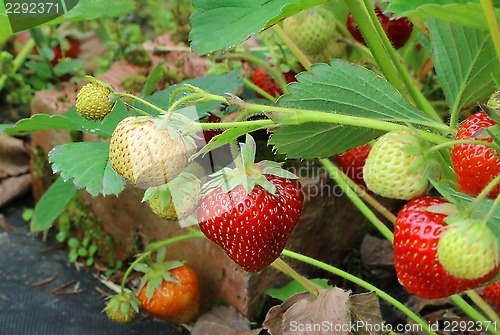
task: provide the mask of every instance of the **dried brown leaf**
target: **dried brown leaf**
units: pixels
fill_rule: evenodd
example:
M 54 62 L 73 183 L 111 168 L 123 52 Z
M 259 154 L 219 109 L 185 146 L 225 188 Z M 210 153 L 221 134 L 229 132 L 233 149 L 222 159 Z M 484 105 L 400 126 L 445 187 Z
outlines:
M 201 316 L 195 324 L 190 335 L 259 335 L 262 329 L 257 329 L 251 330 L 249 320 L 239 313 L 232 307 L 218 306 L 211 311 Z
M 378 296 L 373 292 L 368 293 L 358 294 L 350 296 L 350 309 L 352 320 L 351 318 L 352 323 L 356 325 L 356 330 L 362 330 L 371 335 L 387 334 L 389 332 L 384 330 L 384 321 L 381 314 L 380 306 Z
M 349 334 L 348 328 L 349 324 L 349 312 L 346 305 L 349 299 L 350 292 L 345 291 L 339 288 L 330 288 L 318 290 L 318 296 L 316 297 L 308 293 L 301 293 L 294 295 L 281 304 L 270 309 L 263 324 L 263 328 L 267 330 L 272 335 L 321 335 L 325 334 L 334 335 L 344 335 Z

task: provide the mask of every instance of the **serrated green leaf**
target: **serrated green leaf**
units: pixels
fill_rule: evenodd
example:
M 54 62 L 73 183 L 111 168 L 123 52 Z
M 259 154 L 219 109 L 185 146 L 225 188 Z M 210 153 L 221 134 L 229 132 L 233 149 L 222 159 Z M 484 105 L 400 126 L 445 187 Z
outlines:
M 442 85 L 449 107 L 453 113 L 462 107 L 486 98 L 491 94 L 493 82 L 490 73 L 498 69 L 498 63 L 492 41 L 488 33 L 459 25 L 437 20 L 429 20 L 429 28 L 436 72 Z
M 72 108 L 62 115 L 80 125 L 82 131 L 99 136 L 103 138 L 110 138 L 114 130 L 119 122 L 129 116 L 138 115 L 140 114 L 134 111 L 129 111 L 123 102 L 119 100 L 116 103 L 111 112 L 107 115 L 105 119 L 101 121 L 95 121 L 87 120 L 78 114 L 75 107 Z
M 108 160 L 109 143 L 103 142 L 80 142 L 63 144 L 55 147 L 49 152 L 49 162 L 52 163 L 52 168 L 55 173 L 60 172 L 62 177 L 66 180 L 73 180 L 73 183 L 79 188 L 85 188 L 87 192 L 96 197 L 100 193 L 104 195 L 117 195 L 124 189 L 124 181 L 112 168 Z
M 71 130 L 82 130 L 81 126 L 69 118 L 63 115 L 55 115 L 39 114 L 35 114 L 29 118 L 20 120 L 12 125 L 0 125 L 0 131 L 10 135 L 21 136 L 29 134 L 35 131 L 42 130 L 52 129 Z
M 303 10 L 328 2 L 328 0 L 300 0 L 293 3 L 290 3 L 286 5 L 281 9 L 281 13 L 277 16 L 268 21 L 265 26 L 267 27 L 272 25 L 282 20 Z
M 383 78 L 363 67 L 341 60 L 334 60 L 329 64 L 314 64 L 311 68 L 311 72 L 304 72 L 297 75 L 298 82 L 289 84 L 290 94 L 282 96 L 278 101 L 279 105 L 290 108 L 305 109 L 389 121 L 429 126 L 436 125 L 435 121 L 410 104 L 400 95 L 398 91 Z M 377 130 L 332 124 L 318 123 L 305 123 L 297 126 L 290 126 L 277 128 L 270 139 L 269 143 L 275 146 L 277 151 L 291 158 L 325 158 L 363 144 L 379 136 L 382 132 Z
M 288 158 L 300 158 L 304 159 L 321 158 L 326 158 L 338 153 L 344 152 L 350 149 L 366 143 L 382 134 L 382 132 L 374 130 L 361 128 L 344 126 L 332 124 L 316 123 L 308 123 L 298 126 L 280 127 L 272 135 L 268 143 L 276 148 L 277 153 L 286 154 Z
M 401 0 L 392 0 L 387 10 L 395 13 L 397 17 L 404 16 L 416 16 L 422 19 L 428 19 L 432 18 L 463 25 L 471 28 L 488 30 L 487 21 L 480 4 L 480 0 L 417 0 L 413 1 Z M 500 1 L 493 0 L 497 15 L 500 17 Z
M 195 10 L 189 20 L 192 29 L 189 35 L 192 49 L 200 55 L 234 46 L 239 44 L 254 34 L 264 29 L 269 21 L 280 14 L 282 7 L 293 2 L 290 0 L 240 0 L 236 1 L 232 0 L 193 0 L 192 3 Z
M 298 293 L 306 291 L 304 287 L 300 283 L 294 280 L 288 284 L 280 288 L 271 288 L 266 290 L 265 293 L 271 297 L 278 300 L 283 301 L 287 300 L 291 296 Z M 316 284 L 323 288 L 332 287 L 328 283 L 328 279 L 322 279 L 316 278 L 318 279 L 312 279 L 311 281 Z
M 59 177 L 42 196 L 35 207 L 31 224 L 31 231 L 34 232 L 45 231 L 49 229 L 55 220 L 65 209 L 69 202 L 73 199 L 80 193 L 73 183 L 64 181 L 62 177 Z

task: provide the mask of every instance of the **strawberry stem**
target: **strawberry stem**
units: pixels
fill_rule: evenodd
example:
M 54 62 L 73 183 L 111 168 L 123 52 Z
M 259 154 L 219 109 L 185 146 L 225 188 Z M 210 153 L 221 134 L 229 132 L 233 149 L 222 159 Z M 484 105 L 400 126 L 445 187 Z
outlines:
M 497 323 L 497 325 L 500 324 L 500 317 L 490 305 L 474 290 L 469 290 L 465 292 L 467 295 L 472 301 L 476 305 L 483 311 L 490 320 Z
M 166 112 L 164 110 L 149 102 L 139 97 L 129 93 L 123 92 L 115 92 L 114 94 L 119 97 L 124 98 L 128 98 L 134 100 L 143 104 L 162 114 Z M 151 115 L 143 111 L 141 111 L 136 108 L 133 108 L 138 111 L 142 114 L 146 116 L 150 116 Z
M 298 273 L 285 262 L 282 259 L 278 258 L 270 265 L 278 270 L 287 275 L 301 284 L 308 292 L 314 296 L 318 296 L 318 291 L 321 287 L 303 276 Z
M 491 333 L 496 335 L 500 335 L 500 331 L 496 329 L 495 324 L 492 324 L 490 320 L 485 320 L 484 316 L 464 300 L 460 295 L 454 295 L 449 298 L 456 304 L 456 305 L 470 317 L 474 320 L 482 323 L 485 328 Z
M 177 236 L 167 239 L 151 243 L 147 246 L 145 251 L 137 257 L 137 259 L 130 264 L 122 279 L 121 286 L 121 291 L 125 290 L 125 286 L 128 278 L 134 269 L 135 266 L 140 263 L 144 260 L 151 255 L 152 252 L 172 244 L 182 241 L 194 238 L 205 238 L 205 235 L 200 231 L 195 230 L 191 230 L 191 232 L 186 234 Z
M 495 48 L 498 61 L 500 62 L 500 25 L 497 18 L 495 8 L 491 0 L 480 0 L 481 5 L 485 16 L 487 20 L 488 26 Z
M 236 53 L 238 54 L 228 54 L 222 57 L 224 59 L 237 59 L 247 61 L 254 64 L 261 66 L 265 68 L 267 73 L 278 82 L 284 93 L 289 93 L 286 81 L 282 73 L 273 67 L 269 65 L 266 61 L 256 57 L 246 54 Z
M 439 144 L 432 147 L 428 150 L 429 154 L 431 152 L 438 151 L 444 148 L 453 147 L 456 145 L 465 144 L 472 144 L 483 145 L 491 148 L 498 151 L 500 149 L 496 143 L 479 140 L 469 140 L 463 139 L 465 140 L 452 140 L 442 143 Z
M 398 309 L 415 322 L 421 325 L 427 334 L 437 335 L 430 327 L 428 323 L 420 318 L 420 317 L 403 304 L 393 297 L 375 286 L 359 278 L 340 269 L 325 263 L 301 254 L 284 249 L 282 252 L 282 256 L 289 257 L 311 265 L 341 277 L 358 285 L 368 290 L 374 292 L 382 299 L 386 301 Z
M 274 103 L 276 102 L 276 98 L 258 86 L 253 83 L 253 82 L 246 78 L 243 78 L 243 82 L 245 85 L 271 102 Z
M 469 218 L 473 212 L 474 210 L 487 196 L 500 182 L 500 174 L 499 174 L 489 183 L 469 205 L 469 206 L 463 214 L 465 218 Z M 494 210 L 495 206 L 492 206 L 492 208 L 490 211 Z M 495 201 L 495 205 L 497 201 L 499 197 L 498 196 L 496 200 Z M 488 213 L 488 217 L 489 215 L 491 213 Z
M 347 181 L 348 177 L 336 166 L 328 159 L 322 159 L 321 162 L 326 169 L 329 174 L 337 183 L 342 189 L 346 195 L 360 211 L 379 231 L 384 237 L 392 243 L 394 237 L 392 232 L 370 209 L 360 198 L 353 190 L 349 185 Z
M 283 30 L 279 25 L 274 25 L 272 28 L 273 30 L 276 34 L 281 40 L 290 50 L 296 57 L 304 68 L 309 71 L 312 64 L 308 57 Z

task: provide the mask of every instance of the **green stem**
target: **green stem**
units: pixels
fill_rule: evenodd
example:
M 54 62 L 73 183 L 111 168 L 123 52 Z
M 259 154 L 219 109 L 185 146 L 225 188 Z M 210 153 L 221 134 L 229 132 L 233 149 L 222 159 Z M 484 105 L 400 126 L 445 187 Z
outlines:
M 429 326 L 429 324 L 423 320 L 416 314 L 403 304 L 385 292 L 373 285 L 361 279 L 342 270 L 325 263 L 301 254 L 291 251 L 285 249 L 281 252 L 283 256 L 289 257 L 314 266 L 339 276 L 360 286 L 368 290 L 374 292 L 381 298 L 394 306 L 415 322 L 421 325 L 424 330 L 429 334 L 437 335 Z
M 500 330 L 497 330 L 495 325 L 490 323 L 488 320 L 485 320 L 484 316 L 480 313 L 473 307 L 466 302 L 460 295 L 454 295 L 449 298 L 458 306 L 458 307 L 470 317 L 474 320 L 483 323 L 484 327 L 488 327 L 488 331 L 496 335 L 500 335 Z
M 225 129 L 243 127 L 249 127 L 256 126 L 261 129 L 266 127 L 271 128 L 277 125 L 271 120 L 255 120 L 253 121 L 246 121 L 232 122 L 210 123 L 200 123 L 199 126 L 202 130 L 208 130 Z
M 121 284 L 121 290 L 124 291 L 126 283 L 129 276 L 132 272 L 135 266 L 141 262 L 149 256 L 150 256 L 151 252 L 175 243 L 186 240 L 194 238 L 203 238 L 206 236 L 200 231 L 191 230 L 191 232 L 186 234 L 177 236 L 164 240 L 155 242 L 148 245 L 144 253 L 143 253 L 133 262 L 129 266 L 123 277 Z
M 368 207 L 356 194 L 349 186 L 346 180 L 348 177 L 336 166 L 328 159 L 321 159 L 321 162 L 328 172 L 331 177 L 335 180 L 345 193 L 346 195 L 366 218 L 375 226 L 384 237 L 392 243 L 394 237 L 392 232 Z
M 115 92 L 115 95 L 120 97 L 127 98 L 134 100 L 143 104 L 147 106 L 160 113 L 160 114 L 164 114 L 165 112 L 166 111 L 149 102 L 139 97 L 129 93 L 123 92 Z M 145 113 L 148 115 L 150 114 Z
M 281 40 L 290 50 L 296 57 L 304 68 L 308 71 L 309 71 L 312 64 L 308 57 L 283 30 L 279 25 L 274 25 L 272 28 L 273 30 L 276 34 Z
M 500 318 L 499 316 L 493 308 L 474 290 L 469 290 L 465 292 L 470 299 L 474 302 L 474 304 L 478 306 L 490 320 L 497 323 L 497 325 L 500 325 Z
M 436 120 L 442 122 L 442 119 L 422 93 L 411 76 L 406 66 L 402 62 L 398 56 L 379 21 L 370 0 L 352 0 L 347 3 L 363 35 L 365 40 L 386 78 L 409 102 L 411 98 L 419 109 Z M 400 83 L 403 82 L 404 86 Z
M 284 93 L 289 93 L 287 86 L 287 83 L 284 77 L 282 72 L 271 66 L 264 60 L 259 58 L 246 54 L 235 53 L 237 54 L 227 54 L 221 58 L 228 59 L 235 59 L 244 60 L 257 65 L 264 67 L 269 75 L 275 79 L 278 83 L 282 89 Z
M 463 215 L 467 218 L 468 217 L 472 214 L 474 210 L 487 196 L 496 186 L 500 181 L 500 175 L 497 175 L 480 193 L 469 205 Z
M 243 78 L 243 83 L 248 87 L 254 91 L 259 94 L 266 99 L 273 103 L 277 102 L 276 101 L 276 98 L 261 88 L 256 85 L 251 81 L 246 78 Z
M 170 116 L 178 107 L 187 102 L 195 102 L 194 100 L 196 100 L 196 102 L 199 102 L 205 101 L 206 95 L 206 93 L 193 93 L 178 99 L 170 106 L 166 113 L 165 112 L 166 117 Z M 225 100 L 226 99 L 222 99 L 219 101 L 224 102 Z
M 500 62 L 500 25 L 497 18 L 495 8 L 491 0 L 480 0 L 481 5 L 485 16 L 487 20 L 488 27 L 494 44 L 498 61 Z
M 298 273 L 280 258 L 278 258 L 270 265 L 287 275 L 302 285 L 308 292 L 314 296 L 318 296 L 318 291 L 321 287 L 306 278 Z
M 499 148 L 497 144 L 493 142 L 490 142 L 478 140 L 451 140 L 434 146 L 429 149 L 428 152 L 434 152 L 449 147 L 454 147 L 455 145 L 466 144 L 484 145 L 498 151 Z

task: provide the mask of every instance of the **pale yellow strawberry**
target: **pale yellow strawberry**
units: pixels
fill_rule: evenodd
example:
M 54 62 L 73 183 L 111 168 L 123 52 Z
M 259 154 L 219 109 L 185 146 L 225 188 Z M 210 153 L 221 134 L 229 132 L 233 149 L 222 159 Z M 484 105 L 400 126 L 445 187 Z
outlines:
M 119 123 L 113 133 L 110 143 L 109 159 L 114 170 L 124 178 L 129 183 L 144 189 L 164 185 L 179 175 L 188 163 L 188 150 L 180 134 L 174 128 L 168 127 L 161 130 L 157 125 L 157 120 L 151 117 L 128 117 Z
M 363 170 L 363 177 L 368 188 L 375 193 L 384 197 L 396 199 L 409 200 L 424 194 L 427 190 L 429 186 L 428 180 L 426 176 L 426 165 L 423 155 L 419 152 L 421 149 L 421 145 L 419 137 L 411 132 L 407 131 L 392 131 L 380 137 L 373 146 L 366 160 Z
M 309 59 L 312 63 L 329 63 L 331 59 L 341 58 L 344 53 L 346 47 L 346 43 L 335 39 L 330 39 L 325 45 L 323 50 L 320 53 L 312 55 L 307 55 Z
M 468 279 L 475 279 L 484 277 L 488 274 L 492 274 L 498 271 L 499 259 L 499 254 L 498 241 L 494 235 L 485 224 L 478 224 L 464 219 L 463 221 L 447 226 L 438 243 L 437 256 L 444 269 L 457 278 Z

